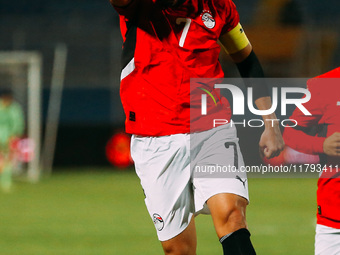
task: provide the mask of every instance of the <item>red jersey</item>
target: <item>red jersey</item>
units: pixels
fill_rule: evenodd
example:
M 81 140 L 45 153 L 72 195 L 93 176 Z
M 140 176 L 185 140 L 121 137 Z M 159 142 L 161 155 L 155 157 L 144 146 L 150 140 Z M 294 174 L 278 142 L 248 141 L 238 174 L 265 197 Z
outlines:
M 218 59 L 220 48 L 217 42 L 220 36 L 234 28 L 239 22 L 239 16 L 234 3 L 230 0 L 187 0 L 178 7 L 165 9 L 152 0 L 133 0 L 129 5 L 123 8 L 116 8 L 120 16 L 121 30 L 124 40 L 122 61 L 123 65 L 120 93 L 123 106 L 126 116 L 126 132 L 146 136 L 160 136 L 178 133 L 190 133 L 190 78 L 223 78 L 224 74 Z M 225 119 L 230 119 L 231 113 L 228 102 L 217 105 L 225 110 Z M 208 109 L 214 105 L 208 105 Z
M 318 224 L 340 229 L 340 169 L 340 157 L 329 157 L 323 154 L 323 145 L 325 138 L 336 132 L 340 132 L 340 67 L 323 75 L 322 75 L 308 81 L 308 89 L 311 93 L 311 100 L 303 105 L 312 115 L 307 117 L 297 108 L 290 118 L 295 119 L 298 123 L 299 128 L 285 128 L 283 137 L 287 145 L 301 152 L 312 154 L 320 154 L 322 166 L 327 166 L 327 170 L 323 172 L 319 179 L 318 184 L 317 198 L 318 208 L 317 220 Z M 314 135 L 308 134 L 311 130 L 310 127 L 315 127 Z M 318 129 L 322 132 L 317 133 Z

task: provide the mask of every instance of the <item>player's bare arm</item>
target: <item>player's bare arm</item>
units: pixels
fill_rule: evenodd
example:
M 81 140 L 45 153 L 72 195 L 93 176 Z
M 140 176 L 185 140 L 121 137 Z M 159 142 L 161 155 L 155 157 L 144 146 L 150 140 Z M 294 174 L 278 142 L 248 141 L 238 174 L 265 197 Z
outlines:
M 224 49 L 230 56 L 237 65 L 242 77 L 246 78 L 251 77 L 264 77 L 264 75 L 261 66 L 243 29 L 239 23 L 236 27 L 229 32 L 221 36 L 219 40 Z M 265 123 L 265 130 L 261 136 L 259 144 L 260 148 L 260 153 L 268 158 L 278 156 L 284 147 L 284 142 L 277 122 L 267 121 L 265 120 L 273 120 L 277 119 L 275 113 L 270 114 L 262 117 Z M 266 95 L 266 87 L 262 88 L 254 88 L 254 94 L 255 104 L 259 110 L 265 110 L 270 109 L 271 105 L 272 105 L 270 97 Z
M 335 132 L 330 136 L 326 138 L 323 144 L 323 149 L 325 154 L 329 156 L 339 157 L 340 155 L 340 134 L 339 132 Z
M 126 6 L 132 1 L 134 0 L 110 0 L 110 2 L 113 6 L 122 7 Z

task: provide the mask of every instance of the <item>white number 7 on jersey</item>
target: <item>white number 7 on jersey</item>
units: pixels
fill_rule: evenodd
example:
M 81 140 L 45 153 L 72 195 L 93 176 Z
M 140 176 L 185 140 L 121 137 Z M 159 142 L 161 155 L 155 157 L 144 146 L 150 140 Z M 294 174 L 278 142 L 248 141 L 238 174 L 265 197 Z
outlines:
M 183 47 L 186 37 L 188 33 L 189 27 L 190 29 L 191 19 L 189 18 L 177 18 L 176 20 L 176 24 L 178 25 L 184 22 L 185 22 L 185 23 L 181 37 L 179 42 L 179 46 L 182 47 Z

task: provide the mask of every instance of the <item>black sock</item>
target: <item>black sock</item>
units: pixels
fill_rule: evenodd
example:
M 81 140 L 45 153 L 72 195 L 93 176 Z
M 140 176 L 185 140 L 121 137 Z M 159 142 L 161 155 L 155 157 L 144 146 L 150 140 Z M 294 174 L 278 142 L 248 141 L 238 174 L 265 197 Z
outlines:
M 224 236 L 220 239 L 223 249 L 223 254 L 226 255 L 256 255 L 256 253 L 252 244 L 250 240 L 250 233 L 247 229 L 243 228 L 242 228 L 228 235 Z

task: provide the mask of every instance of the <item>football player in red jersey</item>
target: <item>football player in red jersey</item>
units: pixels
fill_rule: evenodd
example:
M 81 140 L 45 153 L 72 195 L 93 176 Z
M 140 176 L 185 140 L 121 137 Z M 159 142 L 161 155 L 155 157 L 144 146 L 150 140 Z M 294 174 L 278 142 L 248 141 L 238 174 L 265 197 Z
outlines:
M 236 64 L 242 77 L 264 77 L 262 68 L 239 22 L 239 15 L 232 0 L 109 0 L 120 16 L 122 37 L 124 41 L 122 59 L 121 87 L 120 91 L 122 102 L 126 116 L 126 132 L 133 134 L 131 142 L 131 154 L 146 197 L 145 202 L 149 213 L 154 223 L 165 254 L 196 254 L 196 233 L 193 215 L 199 213 L 211 213 L 215 228 L 223 248 L 224 254 L 255 254 L 247 227 L 245 213 L 248 202 L 248 186 L 246 176 L 237 175 L 232 178 L 193 178 L 191 165 L 193 161 L 198 164 L 209 158 L 217 158 L 227 164 L 234 162 L 238 166 L 244 164 L 239 147 L 234 126 L 226 125 L 193 134 L 190 134 L 190 78 L 223 78 L 224 74 L 218 59 L 220 50 L 218 40 Z M 267 158 L 277 156 L 283 148 L 284 144 L 278 125 L 265 121 L 266 125 L 259 144 L 262 151 Z M 259 110 L 268 110 L 272 105 L 265 87 L 254 87 L 255 104 Z M 276 119 L 275 113 L 262 117 L 266 119 Z M 224 106 L 229 120 L 231 116 L 230 107 Z M 190 135 L 197 137 L 194 144 L 190 143 Z M 206 149 L 205 144 L 214 144 Z M 190 154 L 192 147 L 196 155 Z
M 284 135 L 284 139 L 287 145 L 298 151 L 310 154 L 316 154 L 320 155 L 320 163 L 319 168 L 323 170 L 318 181 L 317 200 L 317 222 L 315 242 L 315 254 L 320 255 L 331 255 L 340 254 L 340 150 L 340 67 L 324 74 L 309 80 L 307 85 L 308 89 L 311 93 L 311 100 L 304 104 L 304 105 L 312 115 L 306 116 L 297 108 L 290 117 L 298 122 L 298 126 L 291 128 L 285 128 Z

